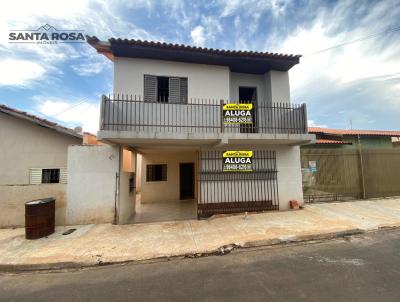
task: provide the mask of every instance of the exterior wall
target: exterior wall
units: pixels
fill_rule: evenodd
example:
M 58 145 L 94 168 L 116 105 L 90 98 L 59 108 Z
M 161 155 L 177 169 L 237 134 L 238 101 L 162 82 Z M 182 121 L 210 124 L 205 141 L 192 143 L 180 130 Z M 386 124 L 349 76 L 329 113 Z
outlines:
M 259 103 L 263 103 L 266 99 L 265 91 L 266 92 L 264 75 L 247 74 L 241 73 L 230 73 L 230 101 L 239 101 L 239 87 L 257 87 L 257 99 Z
M 119 171 L 120 166 L 119 155 L 119 147 L 113 146 L 71 146 L 68 150 L 68 169 L 67 202 L 66 224 L 73 224 L 105 223 L 114 221 L 116 192 L 117 188 L 116 175 Z
M 225 66 L 207 65 L 157 60 L 128 58 L 116 57 L 114 63 L 114 94 L 136 95 L 143 97 L 144 81 L 144 75 L 148 74 L 160 76 L 188 77 L 188 98 L 227 100 L 238 100 L 238 86 L 257 87 L 258 99 L 270 102 L 290 102 L 290 94 L 289 77 L 288 72 L 275 71 L 271 71 L 263 75 L 259 75 L 230 72 L 229 67 Z
M 276 71 L 272 70 L 265 74 L 265 78 L 266 96 L 268 102 L 270 103 L 274 102 L 275 103 L 279 102 L 284 103 L 290 103 L 290 91 L 289 76 L 288 72 L 282 71 Z
M 120 94 L 139 95 L 143 98 L 144 82 L 144 75 L 147 74 L 161 76 L 165 76 L 188 77 L 188 98 L 219 99 L 229 99 L 229 68 L 225 66 L 219 66 L 198 64 L 184 63 L 168 61 L 144 59 L 124 58 L 116 57 L 114 63 L 114 94 Z
M 142 174 L 142 155 L 138 153 L 137 152 L 136 161 L 136 178 L 135 176 L 136 184 L 136 193 L 140 193 L 141 192 Z
M 59 133 L 53 130 L 42 127 L 31 122 L 26 121 L 0 112 L 0 142 L 1 146 L 0 159 L 0 185 L 25 185 L 29 184 L 29 168 L 58 168 L 67 166 L 67 150 L 69 145 L 78 144 L 82 143 L 81 139 Z
M 289 200 L 297 200 L 299 204 L 303 204 L 302 177 L 301 171 L 300 150 L 300 146 L 283 146 L 276 148 L 278 179 L 279 205 L 280 210 L 285 210 L 289 209 Z
M 25 202 L 32 200 L 49 197 L 53 197 L 56 199 L 55 204 L 56 209 L 55 212 L 55 225 L 65 225 L 66 207 L 66 184 L 43 184 L 41 185 L 4 185 L 0 186 L 0 194 L 1 198 L 0 207 L 0 227 L 21 227 L 25 226 Z
M 121 148 L 122 156 L 121 164 L 120 169 L 119 188 L 118 209 L 118 224 L 122 224 L 127 223 L 129 219 L 135 212 L 135 204 L 136 200 L 135 196 L 136 192 L 133 188 L 131 193 L 129 186 L 130 178 L 133 177 L 133 173 L 135 173 L 136 168 L 136 152 L 134 152 Z
M 165 152 L 159 151 L 159 152 L 142 154 L 142 168 L 141 199 L 141 203 L 164 202 L 175 202 L 180 200 L 179 181 L 179 163 L 195 163 L 195 176 L 196 178 L 198 156 L 196 151 L 178 152 L 169 151 Z M 146 164 L 167 164 L 167 181 L 153 182 L 146 182 Z M 195 178 L 195 198 L 197 195 L 197 181 Z

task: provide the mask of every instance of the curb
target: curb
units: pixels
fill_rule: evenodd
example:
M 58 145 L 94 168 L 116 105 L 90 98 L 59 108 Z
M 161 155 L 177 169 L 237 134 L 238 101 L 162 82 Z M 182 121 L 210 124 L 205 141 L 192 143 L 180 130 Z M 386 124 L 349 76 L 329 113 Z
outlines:
M 315 234 L 272 239 L 264 240 L 250 241 L 243 244 L 228 244 L 213 250 L 205 252 L 158 257 L 149 259 L 141 260 L 106 261 L 86 262 L 74 262 L 72 261 L 66 262 L 32 264 L 0 264 L 0 273 L 15 273 L 22 272 L 45 271 L 61 270 L 66 269 L 78 269 L 95 267 L 131 263 L 148 263 L 160 261 L 168 261 L 172 259 L 197 258 L 218 255 L 225 255 L 236 249 L 242 249 L 290 244 L 304 242 L 323 240 L 328 240 L 338 238 L 342 238 L 366 233 L 367 231 L 360 229 L 352 229 L 350 230 L 320 234 Z M 397 227 L 386 227 L 384 228 L 380 228 L 374 231 L 386 229 L 393 229 Z

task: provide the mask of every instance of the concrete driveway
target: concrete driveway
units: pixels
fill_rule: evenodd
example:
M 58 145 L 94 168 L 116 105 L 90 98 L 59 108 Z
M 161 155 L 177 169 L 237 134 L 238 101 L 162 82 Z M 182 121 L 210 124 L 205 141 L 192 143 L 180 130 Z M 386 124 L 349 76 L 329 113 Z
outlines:
M 374 230 L 384 227 L 400 227 L 400 198 L 388 198 L 386 199 L 307 205 L 303 210 L 250 214 L 246 217 L 242 215 L 220 217 L 207 220 L 191 220 L 172 222 L 115 226 L 110 224 L 73 226 L 74 227 L 58 227 L 55 233 L 47 238 L 29 241 L 24 239 L 24 229 L 0 229 L 0 266 L 2 270 L 36 269 L 89 266 L 107 263 L 144 260 L 164 257 L 183 256 L 225 251 L 220 247 L 232 244 L 241 247 L 268 245 L 286 242 L 336 237 L 347 234 Z M 71 235 L 61 235 L 68 228 L 77 228 Z

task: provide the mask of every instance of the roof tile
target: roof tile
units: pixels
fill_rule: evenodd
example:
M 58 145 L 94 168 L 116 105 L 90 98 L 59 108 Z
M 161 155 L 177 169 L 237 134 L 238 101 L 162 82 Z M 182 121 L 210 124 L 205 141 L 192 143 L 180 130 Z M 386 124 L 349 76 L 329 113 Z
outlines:
M 334 129 L 318 127 L 309 127 L 308 129 L 309 133 L 320 133 L 324 134 L 341 135 L 350 135 L 371 136 L 381 136 L 400 137 L 400 131 L 395 131 L 373 130 L 352 130 L 338 129 Z
M 27 112 L 12 108 L 7 106 L 3 104 L 0 104 L 0 112 L 7 113 L 5 114 L 10 114 L 17 117 L 24 118 L 39 125 L 53 129 L 59 132 L 79 138 L 82 138 L 82 135 L 79 134 L 72 129 L 62 126 L 54 122 L 52 122 L 46 119 L 41 118 L 35 115 L 27 113 Z

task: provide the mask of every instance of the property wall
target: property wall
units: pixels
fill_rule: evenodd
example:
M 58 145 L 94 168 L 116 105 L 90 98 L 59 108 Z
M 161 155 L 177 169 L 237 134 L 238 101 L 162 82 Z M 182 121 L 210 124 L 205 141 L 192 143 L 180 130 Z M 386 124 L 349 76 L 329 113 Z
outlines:
M 116 176 L 119 172 L 120 164 L 119 156 L 120 148 L 117 146 L 70 146 L 68 150 L 68 170 L 67 201 L 66 224 L 79 224 L 100 223 L 113 222 L 114 220 L 117 183 Z
M 66 207 L 66 184 L 43 184 L 41 185 L 1 185 L 0 188 L 0 227 L 21 227 L 25 226 L 25 204 L 27 201 L 49 197 L 53 197 L 56 199 L 55 206 L 55 221 L 56 225 L 65 225 Z
M 144 74 L 163 76 L 188 77 L 188 98 L 222 99 L 229 99 L 229 68 L 225 66 L 220 66 L 199 64 L 185 63 L 157 60 L 129 58 L 116 57 L 114 61 L 114 93 L 119 94 L 139 95 L 143 98 L 144 82 Z
M 81 139 L 59 133 L 51 129 L 45 128 L 31 122 L 27 121 L 2 113 L 0 113 L 0 176 L 0 185 L 25 185 L 29 184 L 29 168 L 63 168 L 67 166 L 67 149 L 69 145 L 78 144 L 82 143 Z
M 180 151 L 157 151 L 159 152 L 145 153 L 142 154 L 142 167 L 141 200 L 142 203 L 160 202 L 174 202 L 180 200 L 179 181 L 179 163 L 195 163 L 195 176 L 197 169 L 197 162 L 198 160 L 196 151 L 178 152 Z M 146 164 L 167 164 L 167 181 L 153 182 L 146 182 Z M 197 182 L 195 179 L 195 196 L 197 196 L 197 190 L 196 186 Z

